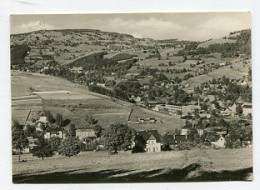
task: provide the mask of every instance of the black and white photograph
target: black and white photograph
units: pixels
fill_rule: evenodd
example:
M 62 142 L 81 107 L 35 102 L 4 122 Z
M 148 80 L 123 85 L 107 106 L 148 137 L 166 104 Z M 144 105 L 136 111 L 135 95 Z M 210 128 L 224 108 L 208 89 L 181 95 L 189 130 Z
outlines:
M 253 181 L 253 128 L 258 126 L 253 126 L 251 46 L 251 12 L 178 12 L 156 13 L 44 14 L 10 14 L 10 65 L 11 97 L 11 120 L 12 178 L 14 184 L 109 183 L 135 183 L 249 181 Z

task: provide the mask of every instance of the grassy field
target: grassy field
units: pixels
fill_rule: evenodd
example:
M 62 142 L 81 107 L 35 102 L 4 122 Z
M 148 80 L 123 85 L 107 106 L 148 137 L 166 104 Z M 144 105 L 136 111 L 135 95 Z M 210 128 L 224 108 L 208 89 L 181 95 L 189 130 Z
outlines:
M 175 131 L 176 128 L 180 129 L 185 124 L 185 120 L 179 118 L 174 116 L 171 116 L 161 113 L 146 109 L 143 109 L 139 107 L 133 107 L 133 111 L 131 115 L 130 120 L 131 122 L 128 123 L 129 126 L 137 130 L 141 130 L 156 129 L 162 134 L 167 131 L 171 132 Z M 148 123 L 150 122 L 144 123 L 135 123 L 133 122 L 138 122 L 139 118 L 145 119 L 146 118 L 154 118 L 158 121 L 155 123 Z
M 160 180 L 159 176 L 167 181 L 192 181 L 197 179 L 202 180 L 235 180 L 239 179 L 246 180 L 252 180 L 252 149 L 224 149 L 220 150 L 210 149 L 205 150 L 199 149 L 195 149 L 188 151 L 175 151 L 155 153 L 144 153 L 132 154 L 129 152 L 120 152 L 116 155 L 108 155 L 107 152 L 83 152 L 76 156 L 71 158 L 56 156 L 42 160 L 25 154 L 22 158 L 28 161 L 19 164 L 17 156 L 13 156 L 13 174 L 15 182 L 37 182 L 37 178 L 41 179 L 43 183 L 55 182 L 55 174 L 60 174 L 61 179 L 57 176 L 56 183 L 65 178 L 69 180 L 64 182 L 111 182 L 115 182 L 140 181 L 147 181 L 154 178 L 154 182 Z M 107 178 L 82 178 L 84 176 L 94 174 L 101 176 L 105 173 Z M 81 181 L 78 181 L 81 177 Z
M 207 48 L 209 46 L 213 44 L 217 44 L 230 43 L 234 43 L 237 41 L 235 40 L 226 39 L 222 38 L 217 38 L 219 39 L 213 39 L 203 43 L 199 44 L 198 47 Z
M 223 67 L 218 68 L 220 69 L 213 70 L 213 71 L 208 73 L 208 76 L 216 78 L 220 78 L 224 76 L 225 76 L 231 79 L 241 79 L 244 75 L 240 72 L 230 68 L 229 66 L 225 66 Z

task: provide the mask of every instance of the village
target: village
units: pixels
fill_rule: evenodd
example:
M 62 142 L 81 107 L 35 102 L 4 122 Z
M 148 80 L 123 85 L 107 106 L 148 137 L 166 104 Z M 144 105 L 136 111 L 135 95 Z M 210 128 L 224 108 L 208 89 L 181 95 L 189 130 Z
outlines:
M 210 151 L 219 150 L 232 152 L 236 150 L 247 151 L 251 150 L 253 145 L 252 132 L 252 83 L 251 56 L 247 46 L 250 41 L 251 30 L 246 30 L 231 32 L 221 39 L 199 42 L 174 39 L 164 40 L 155 40 L 148 38 L 136 38 L 131 35 L 93 30 L 84 29 L 80 30 L 41 30 L 23 34 L 11 35 L 12 118 L 13 163 L 32 163 L 39 158 L 39 162 L 54 158 L 61 159 L 65 157 L 73 158 L 77 155 L 108 159 L 117 155 L 133 157 L 141 155 L 145 158 L 168 154 L 190 154 L 185 151 Z M 19 171 L 23 166 L 16 165 Z M 109 158 L 103 155 L 108 152 Z M 209 45 L 212 41 L 216 42 Z

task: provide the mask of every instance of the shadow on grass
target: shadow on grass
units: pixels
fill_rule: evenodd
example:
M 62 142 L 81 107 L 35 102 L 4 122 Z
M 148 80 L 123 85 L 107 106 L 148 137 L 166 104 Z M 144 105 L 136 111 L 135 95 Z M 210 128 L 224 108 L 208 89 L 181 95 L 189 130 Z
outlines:
M 193 164 L 181 169 L 160 169 L 148 171 L 142 171 L 138 172 L 126 170 L 104 170 L 96 172 L 79 171 L 60 172 L 28 176 L 24 175 L 13 175 L 13 183 L 119 183 L 142 182 L 181 182 L 204 181 L 240 181 L 247 180 L 248 175 L 252 174 L 253 170 L 252 167 L 233 171 L 222 171 L 218 172 L 210 171 L 205 171 L 201 170 L 201 166 L 198 164 Z M 129 172 L 133 172 L 135 173 L 127 174 Z

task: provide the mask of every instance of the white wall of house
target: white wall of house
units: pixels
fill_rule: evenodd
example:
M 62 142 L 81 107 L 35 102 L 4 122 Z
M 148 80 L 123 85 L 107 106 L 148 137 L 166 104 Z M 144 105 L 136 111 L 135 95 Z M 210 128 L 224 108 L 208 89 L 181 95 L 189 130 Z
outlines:
M 161 152 L 161 143 L 157 143 L 156 140 L 147 140 L 146 149 L 147 152 Z
M 225 148 L 226 146 L 226 141 L 224 137 L 222 136 L 217 140 L 219 141 L 213 142 L 212 141 L 212 145 L 216 148 Z
M 56 131 L 58 132 L 53 133 L 55 132 L 45 132 L 44 137 L 44 139 L 50 139 L 52 137 L 58 137 L 62 139 L 63 137 L 63 132 L 61 131 Z
M 181 129 L 181 135 L 188 135 L 188 133 L 189 129 Z

